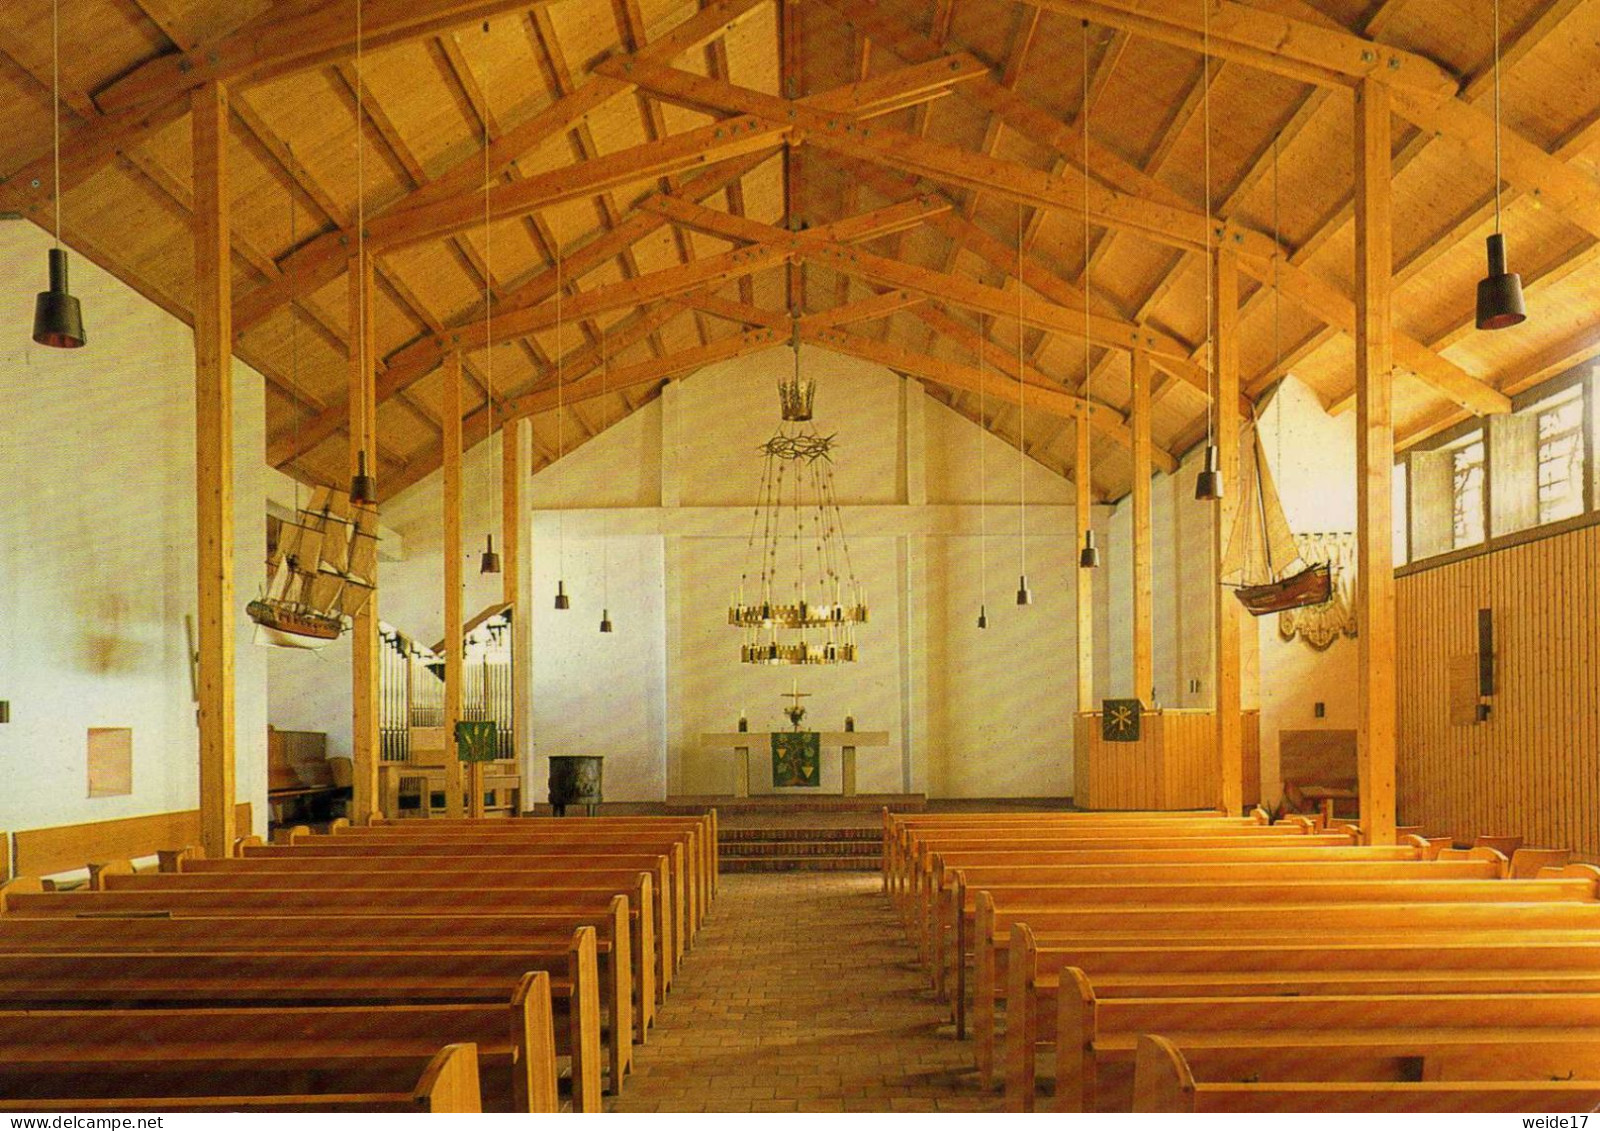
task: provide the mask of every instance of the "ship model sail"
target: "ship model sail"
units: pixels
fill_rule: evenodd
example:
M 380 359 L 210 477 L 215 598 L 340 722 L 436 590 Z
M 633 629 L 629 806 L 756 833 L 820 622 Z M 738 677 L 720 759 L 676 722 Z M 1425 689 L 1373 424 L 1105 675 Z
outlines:
M 361 612 L 373 593 L 377 552 L 377 513 L 375 508 L 353 504 L 345 493 L 323 487 L 315 489 L 308 507 L 297 511 L 294 522 L 284 522 L 268 565 L 268 581 L 264 596 L 248 603 L 246 611 L 256 625 L 255 637 L 257 644 L 302 649 L 320 649 L 340 637 L 350 620 Z
M 1223 561 L 1222 576 L 1224 584 L 1233 585 L 1237 599 L 1251 615 L 1258 616 L 1328 602 L 1332 592 L 1331 569 L 1327 563 L 1305 564 L 1286 518 L 1261 447 L 1259 430 L 1252 429 L 1250 443 L 1241 444 L 1239 505 Z

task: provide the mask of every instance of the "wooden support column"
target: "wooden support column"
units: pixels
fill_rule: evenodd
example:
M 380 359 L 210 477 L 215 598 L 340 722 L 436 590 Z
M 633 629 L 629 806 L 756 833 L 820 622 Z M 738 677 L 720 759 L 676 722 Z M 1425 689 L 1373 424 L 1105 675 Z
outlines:
M 1151 462 L 1152 446 L 1150 424 L 1151 382 L 1152 375 L 1149 353 L 1136 349 L 1132 355 L 1132 428 L 1133 432 L 1132 543 L 1133 695 L 1148 705 L 1153 700 L 1153 586 L 1151 492 Z
M 235 838 L 235 678 L 233 433 L 231 279 L 231 243 L 227 165 L 230 114 L 227 90 L 213 81 L 195 90 L 191 98 L 194 202 L 194 322 L 196 397 L 197 572 L 198 576 L 199 802 L 202 842 L 208 858 L 230 855 Z
M 462 765 L 456 754 L 455 728 L 462 715 L 462 684 L 464 655 L 463 609 L 462 472 L 462 364 L 458 353 L 447 356 L 443 368 L 443 391 L 440 410 L 443 433 L 443 539 L 444 579 L 443 612 L 445 623 L 445 696 L 444 713 L 447 816 L 462 817 L 463 781 Z
M 1223 499 L 1217 504 L 1213 532 L 1213 553 L 1219 579 L 1214 591 L 1216 612 L 1215 737 L 1219 769 L 1218 804 L 1227 814 L 1238 815 L 1243 812 L 1242 724 L 1240 619 L 1243 614 L 1231 590 L 1220 583 L 1221 564 L 1227 541 L 1239 512 L 1240 490 L 1239 424 L 1238 263 L 1235 251 L 1220 248 L 1213 257 L 1215 314 L 1216 434 L 1223 484 Z
M 525 674 L 524 661 L 518 647 L 520 636 L 531 631 L 531 625 L 523 623 L 523 607 L 519 602 L 521 532 L 519 528 L 522 419 L 504 422 L 501 430 L 502 462 L 501 511 L 502 573 L 502 600 L 509 606 L 512 625 L 511 671 L 512 683 L 512 752 L 520 768 L 522 744 L 518 736 L 524 726 L 522 712 L 517 708 L 521 700 L 518 684 Z M 481 807 L 483 791 L 480 787 L 475 793 Z M 526 779 L 522 794 L 526 798 Z
M 1093 590 L 1094 570 L 1079 567 L 1076 578 L 1077 660 L 1078 712 L 1086 712 L 1094 710 L 1094 621 Z M 1074 560 L 1083 547 L 1086 533 L 1092 526 L 1091 444 L 1093 432 L 1086 409 L 1081 405 L 1074 417 L 1075 443 L 1075 461 L 1074 466 L 1076 542 L 1072 550 Z
M 361 613 L 354 617 L 351 632 L 352 668 L 352 734 L 353 812 L 358 823 L 379 812 L 378 766 L 380 758 L 380 688 L 379 591 L 375 588 Z M 371 256 L 355 256 L 349 268 L 349 474 L 356 474 L 359 452 L 366 450 L 369 475 L 377 475 L 375 368 L 375 337 L 372 314 L 373 270 Z M 376 587 L 378 568 L 375 561 L 373 582 Z
M 1358 568 L 1356 594 L 1359 658 L 1358 772 L 1361 828 L 1368 844 L 1393 844 L 1396 837 L 1396 622 L 1392 534 L 1392 473 L 1394 442 L 1392 407 L 1393 326 L 1392 315 L 1391 111 L 1389 87 L 1367 78 L 1356 89 L 1355 279 L 1356 283 L 1357 516 Z

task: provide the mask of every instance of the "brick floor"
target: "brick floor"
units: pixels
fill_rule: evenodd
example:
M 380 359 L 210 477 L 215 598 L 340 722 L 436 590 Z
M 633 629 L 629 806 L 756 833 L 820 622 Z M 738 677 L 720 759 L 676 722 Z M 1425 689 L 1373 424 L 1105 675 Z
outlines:
M 647 1045 L 636 1050 L 636 1070 L 607 1109 L 622 1112 L 687 1111 L 981 1111 L 998 1109 L 999 1097 L 978 1091 L 970 1042 L 958 1042 L 915 964 L 913 955 L 874 874 L 790 873 L 725 875 L 711 917 L 676 980 Z

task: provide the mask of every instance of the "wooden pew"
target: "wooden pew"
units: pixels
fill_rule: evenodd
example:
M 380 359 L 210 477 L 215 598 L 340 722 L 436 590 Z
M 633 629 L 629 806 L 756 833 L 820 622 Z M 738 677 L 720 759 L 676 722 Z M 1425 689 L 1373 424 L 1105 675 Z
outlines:
M 584 817 L 577 832 L 580 837 L 596 831 L 618 830 L 690 828 L 697 836 L 690 842 L 698 861 L 697 875 L 703 878 L 704 903 L 709 906 L 716 894 L 719 875 L 719 815 L 714 807 L 699 817 Z M 429 818 L 426 827 L 447 831 L 488 828 L 492 833 L 497 825 L 519 830 L 526 824 L 545 825 L 544 819 L 527 817 L 517 821 L 509 822 L 469 818 Z M 361 828 L 416 827 L 419 822 L 375 817 Z M 335 825 L 335 832 L 351 827 L 347 821 L 344 826 Z M 551 818 L 551 822 L 563 822 L 565 818 Z
M 640 869 L 575 868 L 571 870 L 524 869 L 489 871 L 477 869 L 471 859 L 444 857 L 440 864 L 454 862 L 456 867 L 423 867 L 425 859 L 409 860 L 388 865 L 359 860 L 344 861 L 319 858 L 309 862 L 319 867 L 283 871 L 276 861 L 261 862 L 225 861 L 230 867 L 200 871 L 105 876 L 99 891 L 207 891 L 286 890 L 325 887 L 368 892 L 441 889 L 462 886 L 479 893 L 503 893 L 508 903 L 537 897 L 538 893 L 579 882 L 586 889 L 609 887 L 620 893 L 635 888 Z M 673 921 L 674 907 L 665 899 L 654 902 L 656 936 L 664 952 L 670 947 L 681 924 Z M 671 968 L 663 963 L 656 987 L 656 1002 L 663 1000 Z M 665 864 L 655 857 L 657 869 L 651 876 L 666 880 Z M 653 1022 L 653 1013 L 640 1010 L 645 1023 Z
M 574 1096 L 581 1105 L 600 1072 L 600 1011 L 592 927 L 583 927 L 555 945 L 514 950 L 411 953 L 369 950 L 366 945 L 336 949 L 336 939 L 307 939 L 303 948 L 287 946 L 249 951 L 205 947 L 204 940 L 187 939 L 185 949 L 138 952 L 76 949 L 69 951 L 0 950 L 0 1009 L 72 1010 L 163 1007 L 218 1008 L 308 1005 L 369 1006 L 506 1002 L 529 972 L 546 973 L 544 993 L 555 1021 L 555 1051 L 571 1059 Z M 621 1085 L 614 1072 L 609 1085 L 614 1093 Z
M 1591 1065 L 1592 1076 L 1582 1079 L 1509 1079 L 1393 1081 L 1315 1081 L 1231 1082 L 1197 1081 L 1180 1048 L 1163 1036 L 1141 1035 L 1137 1044 L 1132 1111 L 1141 1113 L 1170 1112 L 1588 1112 L 1600 1107 L 1600 1065 Z
M 1367 882 L 1403 880 L 1491 880 L 1502 874 L 1506 861 L 1483 849 L 1477 858 L 1446 863 L 1422 861 L 1334 860 L 1304 863 L 1290 859 L 1248 863 L 1235 862 L 1156 864 L 1021 866 L 970 866 L 954 870 L 942 866 L 942 857 L 935 859 L 934 889 L 943 892 L 943 901 L 929 906 L 927 931 L 935 937 L 935 987 L 943 997 L 957 956 L 975 952 L 978 889 L 1042 883 L 1101 883 L 1137 889 L 1151 884 L 1172 884 L 1187 890 L 1201 883 L 1236 883 L 1285 884 L 1319 880 Z M 962 967 L 956 967 L 954 1003 L 958 1038 L 966 1035 L 967 997 L 964 988 L 975 983 Z M 1003 953 L 993 978 L 997 996 L 1004 986 Z M 939 962 L 940 946 L 949 945 L 949 959 Z
M 1023 1032 L 1034 1029 L 1040 1042 L 1053 1039 L 1061 972 L 1070 966 L 1083 970 L 1101 996 L 1158 996 L 1201 985 L 1230 986 L 1229 993 L 1330 992 L 1313 988 L 1354 977 L 1418 992 L 1426 979 L 1444 976 L 1461 985 L 1515 987 L 1527 993 L 1543 986 L 1569 990 L 1600 973 L 1600 932 L 1451 932 L 1395 938 L 1232 938 L 1208 940 L 1206 936 L 1157 942 L 1132 940 L 1122 943 L 1039 942 L 1025 923 L 1011 931 L 1007 1018 Z M 985 1088 L 994 1081 L 996 1008 L 986 1006 L 981 992 L 974 1004 L 978 1067 Z
M 609 911 L 616 896 L 613 887 L 566 887 L 499 893 L 471 888 L 408 888 L 404 890 L 375 890 L 338 886 L 339 874 L 331 874 L 328 883 L 309 886 L 302 882 L 279 890 L 126 890 L 35 894 L 13 890 L 15 883 L 0 889 L 0 916 L 71 918 L 91 915 L 168 913 L 175 916 L 246 917 L 295 915 L 496 916 L 529 913 L 598 915 Z M 634 1003 L 646 1027 L 654 1016 L 656 977 L 671 958 L 665 947 L 657 948 L 654 933 L 655 913 L 650 874 L 639 873 L 627 897 Z
M 997 841 L 981 837 L 955 837 L 912 843 L 912 859 L 902 907 L 902 917 L 910 918 L 924 888 L 931 880 L 933 855 L 946 851 L 1003 848 L 1013 853 L 1032 854 L 1055 851 L 1117 851 L 1136 853 L 1165 849 L 1204 850 L 1249 847 L 1282 851 L 1318 847 L 1347 847 L 1354 843 L 1350 833 L 1269 835 L 1274 831 L 1270 827 L 1260 836 L 1247 827 L 1230 834 L 1163 835 L 1159 834 L 1068 836 L 1048 836 L 1036 833 L 1015 839 Z
M 1243 823 L 1220 828 L 1198 827 L 1168 823 L 1158 826 L 1141 825 L 1064 827 L 1034 826 L 984 830 L 978 829 L 925 831 L 907 830 L 898 868 L 900 877 L 891 890 L 898 898 L 915 893 L 918 884 L 929 868 L 932 854 L 945 850 L 999 848 L 1025 852 L 1076 849 L 1202 848 L 1253 845 L 1261 847 L 1307 846 L 1343 846 L 1356 843 L 1356 836 L 1347 830 L 1312 833 L 1309 823 L 1271 826 Z
M 361 859 L 368 861 L 369 870 L 395 866 L 403 867 L 405 861 L 418 855 L 418 847 L 400 842 L 357 842 L 354 838 L 336 837 L 320 837 L 290 846 L 246 846 L 244 859 L 274 859 L 319 857 Z M 500 865 L 516 866 L 527 854 L 523 846 L 515 842 L 497 843 L 478 842 L 468 845 L 450 845 L 447 850 L 464 862 L 471 859 L 499 860 L 494 870 L 504 870 Z M 682 954 L 675 938 L 673 951 L 661 946 L 659 955 L 653 946 L 650 952 L 662 977 L 670 978 L 670 968 Z M 565 845 L 565 853 L 580 857 L 585 854 L 581 846 Z M 636 912 L 643 904 L 636 898 L 632 906 Z M 549 846 L 544 846 L 539 855 L 550 855 Z M 432 845 L 427 851 L 435 852 L 440 846 Z M 650 905 L 653 920 L 654 902 L 652 898 Z
M 591 818 L 571 822 L 555 819 L 435 819 L 353 826 L 336 822 L 329 834 L 364 841 L 452 842 L 511 841 L 530 844 L 574 845 L 605 850 L 630 847 L 670 852 L 675 845 L 682 847 L 685 883 L 693 926 L 699 928 L 715 891 L 718 865 L 714 818 Z M 314 836 L 308 833 L 290 841 L 296 845 Z
M 1065 1111 L 1100 1111 L 1100 1073 L 1109 1065 L 1131 1065 L 1138 1035 L 1161 1032 L 1183 1048 L 1188 1038 L 1221 1033 L 1234 1042 L 1244 1034 L 1255 1034 L 1264 1046 L 1285 1038 L 1310 1044 L 1313 1034 L 1330 1030 L 1394 1033 L 1398 1031 L 1588 1029 L 1600 1028 L 1600 994 L 1567 993 L 1499 994 L 1333 995 L 1322 997 L 1230 997 L 1098 998 L 1088 978 L 1071 968 L 1062 977 L 1074 988 L 1061 992 L 1056 1061 L 1056 1106 Z M 1032 1079 L 1014 1080 L 1007 1074 L 1007 1107 L 1031 1111 Z
M 11 1099 L 47 1098 L 53 1086 L 57 1095 L 93 1097 L 93 1080 L 108 1079 L 104 1087 L 114 1095 L 119 1078 L 136 1090 L 165 1075 L 192 1081 L 208 1090 L 207 1075 L 225 1076 L 230 1061 L 246 1059 L 285 1074 L 326 1074 L 330 1084 L 316 1090 L 339 1092 L 341 1076 L 360 1086 L 363 1071 L 372 1079 L 397 1062 L 410 1074 L 419 1058 L 427 1058 L 443 1044 L 470 1043 L 477 1046 L 480 1087 L 485 1106 L 512 1111 L 557 1111 L 553 1033 L 547 973 L 526 974 L 510 1003 L 378 1006 L 277 1006 L 261 1008 L 193 1008 L 0 1011 L 0 1093 Z M 575 1109 L 599 1110 L 598 1086 L 575 1093 Z
M 610 935 L 613 956 L 593 1010 L 578 1008 L 579 1017 L 593 1016 L 597 1042 L 602 1010 L 612 1018 L 607 1039 L 610 1077 L 614 1085 L 622 1080 L 633 1057 L 630 1020 L 639 992 L 630 995 L 628 909 L 626 897 L 616 896 L 603 914 L 581 910 L 551 911 L 546 914 L 486 915 L 443 909 L 424 915 L 240 914 L 172 916 L 170 912 L 123 912 L 84 918 L 38 915 L 0 914 L 0 952 L 145 953 L 179 949 L 224 952 L 309 949 L 364 951 L 400 950 L 432 957 L 479 950 L 519 951 L 571 936 L 577 928 L 595 932 L 595 982 L 600 983 L 599 935 Z M 596 1091 L 600 1072 L 598 1051 L 589 1054 Z M 15 899 L 0 893 L 0 901 Z
M 1489 849 L 1477 849 L 1477 858 L 1446 863 L 1377 864 L 1390 872 L 1361 874 L 1361 862 L 1300 864 L 1284 861 L 1260 864 L 1213 863 L 1098 869 L 1076 866 L 1065 868 L 1029 868 L 963 867 L 952 874 L 937 861 L 920 930 L 925 936 L 936 987 L 943 998 L 951 966 L 955 966 L 958 985 L 965 985 L 960 966 L 973 947 L 976 890 L 986 889 L 996 901 L 1031 902 L 1044 906 L 1077 902 L 1096 904 L 1137 902 L 1147 897 L 1166 903 L 1199 902 L 1281 902 L 1276 891 L 1303 888 L 1307 898 L 1349 903 L 1370 897 L 1393 903 L 1400 884 L 1416 885 L 1414 901 L 1533 900 L 1549 898 L 1594 899 L 1600 874 L 1573 876 L 1545 889 L 1500 885 L 1507 861 Z M 1347 898 L 1336 885 L 1363 884 Z M 1209 888 L 1216 888 L 1221 899 L 1208 898 Z
M 51 1112 L 107 1111 L 120 1112 L 235 1112 L 258 1113 L 318 1112 L 475 1113 L 483 1112 L 476 1044 L 459 1043 L 446 1046 L 427 1061 L 409 1092 L 381 1091 L 318 1093 L 269 1093 L 259 1073 L 252 1073 L 253 1060 L 242 1059 L 229 1063 L 224 1080 L 232 1087 L 255 1085 L 257 1093 L 221 1095 L 157 1094 L 142 1086 L 148 1077 L 133 1079 L 118 1095 L 85 1097 L 81 1095 L 22 1098 L 0 1097 L 0 1111 Z M 32 1083 L 38 1090 L 50 1077 L 38 1073 Z M 103 1076 L 99 1079 L 120 1082 L 116 1076 Z M 69 1090 L 81 1091 L 81 1080 Z M 272 1073 L 268 1081 L 283 1074 Z

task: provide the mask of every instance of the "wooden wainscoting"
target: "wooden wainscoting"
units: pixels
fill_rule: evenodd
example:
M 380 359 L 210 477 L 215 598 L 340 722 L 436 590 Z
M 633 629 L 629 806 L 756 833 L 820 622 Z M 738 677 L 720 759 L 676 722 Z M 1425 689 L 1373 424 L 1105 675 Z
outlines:
M 1091 712 L 1078 715 L 1074 765 L 1074 802 L 1079 808 L 1101 810 L 1135 809 L 1176 810 L 1212 807 L 1217 803 L 1219 770 L 1215 753 L 1215 720 L 1211 711 L 1166 709 L 1143 714 L 1141 739 L 1138 743 L 1104 742 L 1101 737 L 1101 713 Z M 1260 795 L 1259 710 L 1244 710 L 1241 730 L 1245 806 L 1257 805 Z
M 44 876 L 84 868 L 88 863 L 153 855 L 160 849 L 198 845 L 200 837 L 199 810 L 190 810 L 16 832 L 14 839 L 14 873 L 23 876 Z M 249 802 L 236 805 L 236 820 L 240 836 L 249 834 L 252 816 Z
M 1463 841 L 1479 834 L 1518 834 L 1529 844 L 1569 848 L 1591 860 L 1600 860 L 1600 571 L 1600 527 L 1592 526 L 1407 574 L 1397 580 L 1399 713 L 1398 796 L 1400 822 Z M 1451 671 L 1477 655 L 1478 609 L 1492 609 L 1494 638 L 1494 694 L 1482 700 L 1491 709 L 1485 722 L 1452 721 Z

